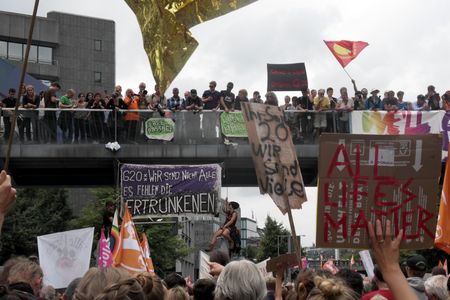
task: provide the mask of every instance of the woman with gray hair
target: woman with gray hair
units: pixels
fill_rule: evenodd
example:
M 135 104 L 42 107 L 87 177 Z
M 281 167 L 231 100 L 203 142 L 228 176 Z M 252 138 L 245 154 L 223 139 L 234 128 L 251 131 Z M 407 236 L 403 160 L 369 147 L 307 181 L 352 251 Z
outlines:
M 447 289 L 447 283 L 448 279 L 446 276 L 442 275 L 434 275 L 436 276 L 429 277 L 425 282 L 425 290 L 426 294 L 428 297 L 428 299 L 439 300 L 445 300 L 449 299 L 449 293 Z
M 242 260 L 240 261 L 234 261 L 229 263 L 222 271 L 217 281 L 215 293 L 215 300 L 262 300 L 266 293 L 266 288 L 265 281 L 254 263 L 246 260 Z

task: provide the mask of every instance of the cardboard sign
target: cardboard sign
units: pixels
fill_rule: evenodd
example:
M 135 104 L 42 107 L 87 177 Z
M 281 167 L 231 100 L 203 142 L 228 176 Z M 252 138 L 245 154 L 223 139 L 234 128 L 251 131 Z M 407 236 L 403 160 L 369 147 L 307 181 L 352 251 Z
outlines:
M 401 249 L 420 249 L 432 247 L 437 216 L 438 184 L 441 168 L 441 136 L 431 134 L 423 135 L 382 136 L 376 135 L 323 134 L 320 138 L 319 167 L 318 214 L 316 242 L 318 247 L 329 248 L 369 248 L 369 240 L 367 232 L 367 222 L 379 219 L 384 223 L 387 219 L 391 220 L 396 235 L 401 228 L 405 229 Z
M 369 251 L 368 250 L 364 250 L 359 252 L 360 257 L 369 279 L 370 279 L 371 281 L 374 276 L 374 265 Z
M 276 269 L 282 269 L 284 270 L 291 267 L 298 266 L 299 262 L 296 253 L 287 253 L 289 254 L 284 254 L 277 257 L 273 258 L 268 261 L 267 262 L 266 267 L 266 271 L 269 272 L 273 272 L 278 270 Z
M 218 164 L 198 165 L 187 166 L 183 165 L 151 165 L 123 164 L 120 169 L 121 177 L 121 192 L 122 200 L 127 203 L 133 217 L 168 215 L 177 215 L 186 213 L 199 214 L 215 214 L 220 197 L 221 181 L 221 168 Z
M 308 84 L 306 71 L 304 63 L 296 63 L 292 64 L 267 64 L 268 76 L 268 84 L 267 91 L 296 91 L 305 90 L 308 88 Z
M 285 214 L 288 210 L 286 199 L 289 201 L 290 208 L 295 209 L 301 208 L 301 204 L 307 200 L 303 180 L 294 145 L 293 145 L 290 131 L 285 122 L 283 112 L 280 107 L 254 103 L 242 103 L 244 119 L 246 123 L 251 151 L 257 177 L 258 184 L 261 194 L 269 194 L 282 213 Z
M 267 278 L 268 277 L 273 276 L 272 272 L 268 272 L 267 269 L 267 263 L 270 259 L 269 258 L 256 264 L 256 266 L 259 271 L 263 277 L 263 278 Z
M 151 118 L 146 120 L 145 125 L 145 134 L 147 138 L 151 139 L 169 141 L 173 139 L 174 135 L 174 131 L 175 125 L 172 119 L 168 118 Z
M 248 135 L 246 126 L 243 117 L 242 112 L 230 112 L 226 113 L 226 112 L 221 113 L 220 118 L 221 130 L 223 135 L 227 137 L 247 137 Z

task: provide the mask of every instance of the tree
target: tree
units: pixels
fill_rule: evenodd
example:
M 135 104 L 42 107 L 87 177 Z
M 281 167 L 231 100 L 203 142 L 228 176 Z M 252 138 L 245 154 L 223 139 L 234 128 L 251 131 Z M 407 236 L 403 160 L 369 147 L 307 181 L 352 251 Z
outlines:
M 257 246 L 253 245 L 247 245 L 246 247 L 242 249 L 242 255 L 247 259 L 253 261 L 255 261 L 257 257 L 258 251 L 258 250 Z
M 290 238 L 290 232 L 280 223 L 273 219 L 268 215 L 263 230 L 264 234 L 261 240 L 259 250 L 257 256 L 258 261 L 264 260 L 264 259 L 276 257 L 280 254 L 287 253 L 288 247 L 288 238 Z
M 18 191 L 17 202 L 6 218 L 1 236 L 2 244 L 0 262 L 4 262 L 12 255 L 22 255 L 27 256 L 37 254 L 37 236 L 68 230 L 68 224 L 72 217 L 71 209 L 66 205 L 67 197 L 67 192 L 63 189 L 36 189 L 26 188 Z

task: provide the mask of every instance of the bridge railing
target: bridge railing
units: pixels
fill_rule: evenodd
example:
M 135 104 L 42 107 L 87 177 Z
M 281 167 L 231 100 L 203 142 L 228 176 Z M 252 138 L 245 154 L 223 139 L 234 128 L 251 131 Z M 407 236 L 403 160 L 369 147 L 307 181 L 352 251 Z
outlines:
M 182 111 L 120 110 L 76 109 L 54 109 L 50 108 L 30 109 L 20 108 L 13 140 L 14 144 L 92 144 L 112 142 L 116 141 L 120 144 L 156 144 L 171 143 L 183 145 L 188 144 L 203 144 L 233 143 L 244 144 L 249 140 L 245 137 L 227 137 L 222 134 L 221 127 L 221 114 L 227 114 L 222 111 L 202 111 L 198 112 Z M 314 144 L 318 142 L 318 135 L 322 132 L 350 132 L 349 116 L 345 119 L 342 114 L 334 111 L 321 112 L 307 111 L 285 111 L 286 121 L 291 130 L 294 144 Z M 0 133 L 0 144 L 6 143 L 9 133 L 12 116 L 12 108 L 2 108 L 1 112 Z M 167 131 L 167 124 L 173 127 L 173 136 L 169 135 L 164 138 L 158 137 L 158 133 Z M 155 125 L 159 128 L 150 128 Z

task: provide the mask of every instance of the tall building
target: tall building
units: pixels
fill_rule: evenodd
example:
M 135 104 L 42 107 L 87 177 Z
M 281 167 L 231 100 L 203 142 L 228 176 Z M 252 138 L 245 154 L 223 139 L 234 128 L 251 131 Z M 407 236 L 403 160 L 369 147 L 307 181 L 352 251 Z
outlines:
M 72 88 L 77 92 L 98 91 L 111 93 L 115 83 L 115 21 L 56 12 L 49 12 L 46 17 L 37 17 L 34 28 L 27 69 L 28 74 L 46 83 L 57 81 L 61 84 L 63 91 Z M 24 58 L 29 29 L 31 21 L 31 16 L 22 14 L 0 11 L 0 58 L 5 59 L 17 66 L 21 66 Z
M 255 245 L 259 244 L 260 236 L 257 229 L 257 222 L 254 220 L 246 217 L 242 217 L 241 220 L 241 248 L 245 248 L 249 245 Z

